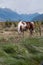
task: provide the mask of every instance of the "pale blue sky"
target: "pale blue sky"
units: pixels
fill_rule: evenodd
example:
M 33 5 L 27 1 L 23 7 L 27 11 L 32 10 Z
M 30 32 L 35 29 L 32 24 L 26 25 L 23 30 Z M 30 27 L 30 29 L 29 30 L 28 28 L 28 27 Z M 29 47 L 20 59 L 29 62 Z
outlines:
M 26 14 L 38 12 L 41 13 L 43 13 L 43 0 L 0 0 L 0 8 L 9 8 L 13 10 L 14 11 L 19 12 L 17 13 L 22 13 Z

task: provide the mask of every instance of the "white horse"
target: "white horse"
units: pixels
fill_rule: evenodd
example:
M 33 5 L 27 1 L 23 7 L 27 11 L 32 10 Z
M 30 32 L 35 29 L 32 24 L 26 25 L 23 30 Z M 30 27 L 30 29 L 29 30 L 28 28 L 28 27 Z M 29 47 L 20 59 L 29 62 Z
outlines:
M 29 29 L 30 33 L 31 36 L 33 34 L 34 26 L 34 22 L 26 22 L 20 21 L 18 24 L 18 32 L 19 34 L 22 33 L 24 34 L 24 30 L 25 31 Z

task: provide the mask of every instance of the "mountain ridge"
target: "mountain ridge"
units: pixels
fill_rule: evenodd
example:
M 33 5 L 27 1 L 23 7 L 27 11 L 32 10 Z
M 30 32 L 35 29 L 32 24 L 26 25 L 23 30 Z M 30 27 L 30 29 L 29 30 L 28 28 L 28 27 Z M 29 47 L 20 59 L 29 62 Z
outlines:
M 43 14 L 36 13 L 30 14 L 19 14 L 16 12 L 15 12 L 8 8 L 0 8 L 0 21 L 4 21 L 8 20 L 15 21 L 21 21 L 19 20 L 26 21 L 32 21 L 39 20 L 43 20 Z

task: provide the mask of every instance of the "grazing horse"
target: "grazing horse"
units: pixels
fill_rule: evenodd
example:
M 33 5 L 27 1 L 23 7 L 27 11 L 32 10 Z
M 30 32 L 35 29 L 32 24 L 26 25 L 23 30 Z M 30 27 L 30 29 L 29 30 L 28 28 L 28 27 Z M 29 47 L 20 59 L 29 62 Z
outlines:
M 29 29 L 30 33 L 31 36 L 33 34 L 34 26 L 34 22 L 26 22 L 20 21 L 18 24 L 18 33 L 22 33 L 20 32 L 25 33 L 23 32 Z

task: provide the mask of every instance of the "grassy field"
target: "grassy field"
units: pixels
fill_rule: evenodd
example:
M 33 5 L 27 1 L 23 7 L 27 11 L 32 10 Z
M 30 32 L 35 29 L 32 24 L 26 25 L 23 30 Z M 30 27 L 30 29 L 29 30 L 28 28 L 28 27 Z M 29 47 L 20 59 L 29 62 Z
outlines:
M 21 38 L 21 42 L 19 39 L 18 43 L 13 41 L 12 38 L 10 38 L 6 41 L 4 38 L 0 38 L 0 65 L 40 65 L 40 64 L 43 60 L 43 37 L 36 37 L 38 38 L 35 37 L 33 38 Z
M 3 25 L 1 25 L 3 23 L 0 24 L 1 26 L 0 27 L 0 65 L 40 65 L 43 61 L 43 30 L 41 33 L 41 37 L 38 31 L 35 32 L 37 33 L 34 33 L 33 37 L 30 37 L 29 35 L 29 31 L 25 32 L 24 35 L 24 39 L 23 36 L 18 35 L 18 32 L 13 29 L 15 28 L 13 24 L 10 28 L 7 23 L 6 23 L 8 27 L 7 27 Z M 42 27 L 41 29 L 43 29 Z M 11 24 L 11 23 L 10 22 L 10 24 Z M 16 26 L 16 25 L 15 24 L 15 26 Z M 36 28 L 37 28 L 37 27 L 36 26 Z

